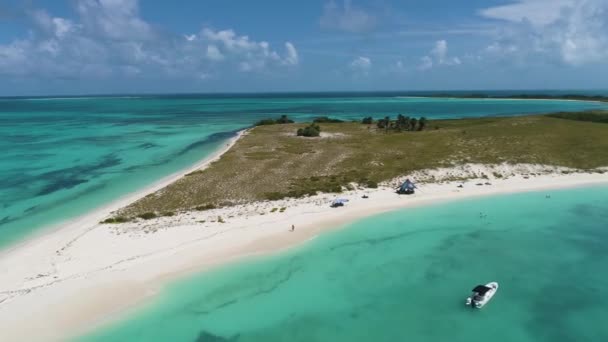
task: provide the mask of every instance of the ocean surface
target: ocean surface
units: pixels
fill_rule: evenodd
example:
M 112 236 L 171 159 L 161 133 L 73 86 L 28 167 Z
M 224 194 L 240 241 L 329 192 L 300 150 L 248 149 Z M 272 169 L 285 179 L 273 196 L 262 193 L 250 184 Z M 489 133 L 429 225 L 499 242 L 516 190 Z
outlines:
M 78 216 L 129 193 L 151 184 L 161 178 L 191 165 L 215 151 L 239 130 L 250 126 L 259 119 L 286 114 L 300 121 L 323 115 L 346 119 L 359 119 L 364 116 L 381 117 L 401 113 L 413 116 L 425 116 L 429 119 L 516 115 L 603 108 L 608 108 L 608 104 L 588 102 L 552 101 L 449 99 L 404 97 L 400 95 L 425 95 L 421 94 L 377 93 L 324 93 L 324 94 L 194 95 L 75 97 L 0 98 L 0 186 L 0 247 L 4 247 L 40 229 Z
M 322 235 L 311 242 L 288 252 L 226 267 L 173 284 L 163 291 L 159 297 L 127 320 L 79 339 L 83 342 L 104 341 L 278 342 L 349 341 L 449 341 L 536 342 L 607 341 L 608 275 L 605 270 L 608 263 L 608 186 L 554 191 L 534 192 L 472 199 L 398 211 L 361 220 L 343 229 Z M 473 286 L 496 280 L 501 285 L 494 298 L 480 311 L 465 307 L 464 302 Z

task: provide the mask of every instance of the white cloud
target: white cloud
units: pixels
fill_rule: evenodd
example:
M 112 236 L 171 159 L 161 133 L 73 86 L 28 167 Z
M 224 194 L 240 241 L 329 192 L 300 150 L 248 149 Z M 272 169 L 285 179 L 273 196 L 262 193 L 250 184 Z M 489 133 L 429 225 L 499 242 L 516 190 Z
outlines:
M 207 53 L 206 51 L 207 58 L 208 58 L 213 61 L 220 61 L 224 59 L 224 56 L 215 45 L 210 45 L 208 46 L 207 47 Z
M 286 56 L 284 60 L 284 64 L 289 65 L 297 65 L 299 62 L 299 56 L 297 51 L 294 45 L 290 42 L 285 42 L 286 53 L 287 51 Z
M 208 48 L 207 56 L 212 59 L 216 60 L 221 54 L 230 55 L 231 59 L 242 59 L 239 63 L 239 70 L 244 71 L 254 71 L 263 69 L 269 65 L 275 64 L 282 65 L 297 65 L 299 61 L 298 53 L 294 45 L 290 42 L 285 42 L 285 56 L 280 56 L 278 52 L 272 50 L 269 43 L 265 41 L 258 42 L 250 39 L 248 36 L 240 36 L 234 31 L 230 29 L 218 31 L 208 28 L 204 28 L 199 36 L 215 45 L 209 50 Z
M 320 28 L 338 30 L 353 33 L 367 32 L 375 28 L 378 19 L 373 15 L 360 8 L 353 6 L 351 0 L 343 0 L 342 5 L 337 4 L 334 0 L 331 0 L 324 5 L 324 10 L 320 20 Z
M 553 61 L 574 65 L 579 65 L 591 63 L 605 63 L 608 59 L 608 1 L 602 0 L 522 0 L 513 4 L 490 8 L 481 11 L 482 16 L 503 20 L 505 25 L 495 41 L 484 51 L 490 56 L 506 59 L 511 59 L 523 64 L 532 61 L 546 62 Z
M 74 29 L 74 25 L 71 21 L 61 18 L 54 18 L 49 15 L 46 11 L 40 10 L 33 10 L 28 13 L 35 26 L 36 26 L 37 32 L 43 36 L 49 36 L 58 38 L 62 38 L 72 30 Z
M 369 70 L 372 66 L 372 64 L 371 59 L 367 57 L 359 56 L 350 63 L 350 67 L 355 70 L 365 72 L 369 71 Z
M 119 41 L 135 39 L 140 40 L 150 40 L 154 37 L 154 32 L 151 26 L 139 17 L 139 9 L 137 0 L 79 0 L 76 4 L 76 8 L 84 28 L 89 34 Z
M 31 21 L 31 32 L 27 37 L 0 45 L 0 75 L 64 78 L 105 77 L 112 74 L 139 77 L 147 75 L 161 75 L 181 77 L 195 77 L 206 74 L 211 67 L 217 72 L 232 72 L 231 70 L 255 71 L 264 69 L 298 65 L 299 60 L 296 48 L 291 42 L 285 43 L 283 52 L 274 51 L 268 42 L 254 40 L 245 35 L 239 35 L 232 29 L 224 30 L 202 29 L 200 34 L 173 34 L 158 30 L 141 18 L 137 0 L 74 0 L 74 8 L 77 16 L 71 20 L 54 16 L 43 10 L 32 10 L 27 13 Z
M 528 21 L 534 25 L 545 25 L 550 24 L 556 21 L 560 18 L 562 10 L 575 4 L 577 0 L 519 0 L 511 4 L 488 8 L 480 11 L 481 15 L 488 18 L 504 20 L 514 22 Z
M 440 63 L 445 60 L 447 53 L 448 49 L 446 40 L 440 40 L 436 42 L 435 46 L 431 51 L 431 53 Z
M 436 65 L 453 66 L 462 64 L 460 58 L 456 57 L 448 57 L 448 44 L 446 40 L 440 40 L 435 42 L 435 46 L 431 50 L 428 56 L 421 57 L 421 62 L 419 66 L 419 70 L 427 70 L 431 68 Z

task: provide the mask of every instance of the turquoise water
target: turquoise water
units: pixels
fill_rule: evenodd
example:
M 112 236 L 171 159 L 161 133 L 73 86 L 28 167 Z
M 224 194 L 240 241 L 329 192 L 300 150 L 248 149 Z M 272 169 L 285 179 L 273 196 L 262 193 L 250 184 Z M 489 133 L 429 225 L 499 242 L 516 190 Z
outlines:
M 608 186 L 585 189 L 528 193 L 461 201 L 399 211 L 368 218 L 286 253 L 224 268 L 177 283 L 165 290 L 157 300 L 126 321 L 86 337 L 81 341 L 265 341 L 467 341 L 548 341 L 608 341 L 608 326 L 605 322 L 608 304 L 608 275 L 605 271 L 608 253 Z M 500 287 L 494 299 L 480 311 L 464 306 L 464 300 L 474 285 L 498 280 Z
M 41 227 L 77 216 L 128 193 L 150 184 L 162 177 L 184 168 L 209 155 L 238 130 L 249 126 L 261 118 L 286 114 L 302 121 L 322 114 L 347 119 L 359 119 L 367 114 L 380 117 L 402 113 L 438 118 L 448 118 L 513 115 L 567 110 L 571 111 L 600 108 L 608 108 L 606 104 L 585 102 L 416 98 L 400 98 L 392 94 L 359 94 L 313 94 L 254 95 L 237 97 L 224 95 L 178 95 L 131 97 L 25 98 L 0 99 L 0 148 L 3 152 L 0 156 L 0 247 L 20 239 Z

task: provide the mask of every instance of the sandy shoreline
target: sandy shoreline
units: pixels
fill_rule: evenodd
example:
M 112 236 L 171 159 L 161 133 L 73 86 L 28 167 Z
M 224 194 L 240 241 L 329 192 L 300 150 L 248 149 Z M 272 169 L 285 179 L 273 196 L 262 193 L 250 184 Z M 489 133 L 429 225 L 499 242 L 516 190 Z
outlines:
M 467 165 L 456 168 L 424 171 L 409 176 L 420 183 L 420 191 L 414 196 L 400 196 L 394 193 L 392 184 L 376 189 L 354 190 L 338 196 L 350 200 L 346 207 L 335 209 L 329 208 L 329 203 L 336 195 L 324 194 L 308 198 L 256 203 L 117 225 L 102 225 L 98 224 L 108 213 L 168 184 L 188 172 L 208 165 L 233 145 L 244 132 L 240 132 L 230 143 L 213 156 L 191 168 L 171 176 L 148 188 L 46 234 L 31 239 L 2 253 L 0 263 L 0 329 L 4 340 L 58 340 L 84 332 L 118 317 L 148 300 L 173 279 L 250 256 L 279 251 L 310 240 L 319 234 L 364 217 L 392 210 L 468 198 L 526 191 L 536 191 L 602 184 L 608 185 L 608 173 L 576 173 L 571 170 L 535 165 Z M 459 189 L 460 182 L 441 182 L 462 175 L 480 175 L 477 179 L 469 180 Z M 288 231 L 292 224 L 297 225 L 294 233 Z M 362 194 L 368 194 L 370 199 L 361 199 Z M 504 175 L 496 179 L 495 172 Z M 224 223 L 217 222 L 220 215 Z

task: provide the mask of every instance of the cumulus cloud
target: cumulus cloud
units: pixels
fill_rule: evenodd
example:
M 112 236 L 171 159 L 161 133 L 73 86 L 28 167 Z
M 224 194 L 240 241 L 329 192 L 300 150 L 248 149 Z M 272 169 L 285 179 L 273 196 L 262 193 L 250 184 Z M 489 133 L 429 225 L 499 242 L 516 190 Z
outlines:
M 485 17 L 504 21 L 505 25 L 494 42 L 486 48 L 486 53 L 490 56 L 514 60 L 523 63 L 536 60 L 545 61 L 552 61 L 575 65 L 605 62 L 608 58 L 608 2 L 604 0 L 521 0 L 512 4 L 484 9 L 480 13 Z
M 213 61 L 220 61 L 224 59 L 224 56 L 220 51 L 215 45 L 208 45 L 207 48 L 207 52 L 206 54 L 208 59 L 212 60 Z
M 155 33 L 150 25 L 139 17 L 138 0 L 81 0 L 76 2 L 76 7 L 77 11 L 80 16 L 83 29 L 88 35 L 117 40 L 148 40 L 153 39 Z
M 199 35 L 201 39 L 212 44 L 207 48 L 207 56 L 213 60 L 223 60 L 225 55 L 229 59 L 239 59 L 238 65 L 241 71 L 254 71 L 263 69 L 270 65 L 297 65 L 299 61 L 298 53 L 294 45 L 290 42 L 285 42 L 285 53 L 282 57 L 277 51 L 272 50 L 269 43 L 265 41 L 256 42 L 245 35 L 238 35 L 235 31 L 230 29 L 217 31 L 209 28 L 204 28 Z
M 286 42 L 285 44 L 286 52 L 286 56 L 284 60 L 284 64 L 289 65 L 295 65 L 299 64 L 299 56 L 297 51 L 294 45 L 290 42 Z
M 462 62 L 458 57 L 448 57 L 448 44 L 446 40 L 438 40 L 435 44 L 428 55 L 421 58 L 421 61 L 419 67 L 420 70 L 427 70 L 432 68 L 436 65 L 441 66 L 441 65 L 448 66 L 460 65 Z
M 40 8 L 27 13 L 31 23 L 30 34 L 23 38 L 4 44 L 0 44 L 0 75 L 64 78 L 103 77 L 118 75 L 133 77 L 149 74 L 172 76 L 207 78 L 209 68 L 213 65 L 214 72 L 218 72 L 217 63 L 226 64 L 225 70 L 257 71 L 272 68 L 294 66 L 300 62 L 296 48 L 291 42 L 286 42 L 282 52 L 274 50 L 268 42 L 254 40 L 246 35 L 239 35 L 233 29 L 219 30 L 204 28 L 197 34 L 171 34 L 157 29 L 140 17 L 137 0 L 78 0 L 73 3 L 76 16 L 73 20 L 54 16 Z
M 331 0 L 324 5 L 324 9 L 320 21 L 320 26 L 324 29 L 337 30 L 352 33 L 357 33 L 366 32 L 374 29 L 377 23 L 377 18 L 363 9 L 353 6 L 351 0 L 344 0 L 340 5 L 333 0 Z

